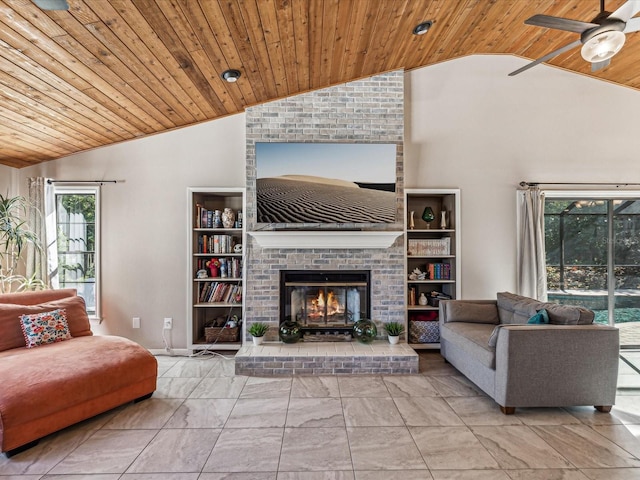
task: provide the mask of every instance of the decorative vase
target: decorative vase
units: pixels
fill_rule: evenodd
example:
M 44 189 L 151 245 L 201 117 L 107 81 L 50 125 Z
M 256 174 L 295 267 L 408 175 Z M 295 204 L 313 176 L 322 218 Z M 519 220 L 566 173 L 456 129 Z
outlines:
M 409 229 L 414 229 L 415 226 L 414 217 L 415 212 L 413 211 L 410 212 L 409 225 Z
M 431 228 L 430 227 L 430 223 L 435 219 L 435 216 L 432 208 L 430 207 L 425 207 L 421 219 L 427 223 L 427 229 Z
M 234 211 L 230 208 L 224 208 L 224 209 L 221 216 L 222 225 L 226 228 L 233 228 L 235 224 L 235 215 Z
M 299 341 L 302 337 L 302 331 L 298 322 L 290 320 L 285 320 L 281 325 L 279 331 L 279 336 L 281 340 L 285 343 L 295 343 Z
M 377 328 L 374 322 L 370 320 L 366 319 L 362 319 L 355 322 L 353 326 L 353 335 L 359 342 L 367 344 L 373 342 L 377 335 Z
M 264 340 L 264 336 L 256 337 L 254 336 L 255 337 L 252 337 L 253 343 L 256 347 L 257 346 L 262 344 Z
M 442 210 L 441 212 L 441 216 L 440 225 L 441 229 L 446 229 L 447 227 L 447 214 L 446 210 Z
M 421 293 L 419 297 L 418 303 L 422 306 L 426 306 L 428 304 L 428 300 L 424 293 Z
M 388 340 L 391 345 L 393 345 L 398 344 L 399 340 L 399 336 L 396 336 L 388 335 Z

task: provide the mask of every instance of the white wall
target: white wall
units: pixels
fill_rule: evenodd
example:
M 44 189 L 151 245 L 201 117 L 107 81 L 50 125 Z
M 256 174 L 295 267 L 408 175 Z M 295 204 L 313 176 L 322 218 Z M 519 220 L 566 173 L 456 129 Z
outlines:
M 492 298 L 498 290 L 515 290 L 515 192 L 519 181 L 560 182 L 640 182 L 640 136 L 634 135 L 635 113 L 640 111 L 640 92 L 541 65 L 517 77 L 506 75 L 522 65 L 524 60 L 508 56 L 471 56 L 406 73 L 405 187 L 458 187 L 462 189 L 463 298 Z M 162 317 L 173 316 L 172 344 L 178 348 L 186 346 L 187 236 L 186 187 L 191 186 L 245 186 L 245 115 L 239 114 L 192 127 L 107 147 L 19 170 L 0 167 L 0 188 L 4 188 L 8 172 L 24 194 L 26 177 L 39 175 L 70 180 L 118 179 L 126 182 L 102 187 L 103 265 L 102 277 L 104 322 L 95 331 L 126 336 L 150 348 L 162 348 Z M 142 329 L 131 329 L 131 317 L 141 316 Z
M 19 170 L 21 189 L 26 183 L 26 176 L 44 176 L 61 180 L 124 180 L 124 184 L 106 184 L 101 188 L 102 240 L 102 280 L 103 324 L 92 326 L 95 332 L 125 336 L 153 349 L 162 348 L 162 319 L 171 316 L 175 324 L 170 336 L 174 347 L 183 349 L 186 345 L 187 240 L 187 186 L 212 186 L 245 187 L 245 116 L 240 114 L 195 126 L 102 148 Z M 141 316 L 141 329 L 132 329 L 132 316 Z
M 8 167 L 0 164 L 0 193 L 4 196 L 12 196 L 16 193 L 15 191 L 18 175 L 18 170 L 14 168 Z
M 408 72 L 406 78 L 405 184 L 407 188 L 430 187 L 460 187 L 462 203 L 462 294 L 464 298 L 494 298 L 496 291 L 515 290 L 516 209 L 515 192 L 520 181 L 554 182 L 640 182 L 640 137 L 637 133 L 637 114 L 640 110 L 640 92 L 542 65 L 514 77 L 506 76 L 526 62 L 512 56 L 473 56 Z

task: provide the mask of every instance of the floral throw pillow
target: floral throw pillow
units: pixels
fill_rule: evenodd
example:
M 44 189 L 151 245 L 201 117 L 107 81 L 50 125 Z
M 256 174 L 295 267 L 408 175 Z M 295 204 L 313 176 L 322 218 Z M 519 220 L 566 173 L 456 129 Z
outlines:
M 63 341 L 72 338 L 70 334 L 66 316 L 66 309 L 56 309 L 56 310 L 34 314 L 26 314 L 20 316 L 22 330 L 25 340 L 27 348 L 31 348 L 41 345 Z

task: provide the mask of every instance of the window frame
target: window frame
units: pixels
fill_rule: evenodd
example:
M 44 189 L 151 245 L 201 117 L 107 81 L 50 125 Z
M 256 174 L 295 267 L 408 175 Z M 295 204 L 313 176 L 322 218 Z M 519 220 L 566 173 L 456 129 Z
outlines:
M 545 199 L 580 199 L 580 198 L 597 200 L 600 199 L 604 200 L 619 199 L 631 199 L 636 200 L 640 198 L 640 190 L 620 190 L 616 189 L 608 190 L 548 190 L 546 189 L 541 191 L 545 194 Z M 614 262 L 612 257 L 613 251 L 609 248 L 607 265 L 608 273 L 608 282 L 607 286 L 608 298 L 608 325 L 615 326 L 614 312 L 615 304 L 615 299 L 614 295 L 615 287 L 615 277 L 613 274 L 613 268 Z M 613 228 L 612 222 L 608 222 L 609 228 Z M 612 213 L 607 212 L 607 219 Z
M 101 308 L 101 243 L 100 186 L 74 185 L 66 185 L 62 186 L 54 186 L 53 191 L 55 215 L 55 239 L 56 267 L 58 263 L 58 257 L 57 238 L 58 226 L 57 195 L 84 195 L 89 194 L 94 195 L 95 202 L 94 239 L 94 248 L 95 282 L 94 288 L 95 300 L 95 314 L 89 314 L 89 319 L 94 320 L 101 320 L 102 315 Z M 55 284 L 60 285 L 58 273 L 60 268 L 57 266 L 55 276 Z

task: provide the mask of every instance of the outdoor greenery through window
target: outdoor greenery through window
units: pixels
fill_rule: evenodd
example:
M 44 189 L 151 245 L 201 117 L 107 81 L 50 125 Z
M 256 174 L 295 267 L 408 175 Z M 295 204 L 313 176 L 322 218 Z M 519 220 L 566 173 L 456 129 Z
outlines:
M 98 239 L 97 219 L 98 213 L 98 188 L 69 188 L 61 189 L 55 188 L 56 204 L 57 258 L 57 279 L 59 288 L 75 288 L 80 296 L 84 298 L 89 316 L 99 316 L 98 287 L 97 283 Z
M 550 198 L 548 194 L 545 203 L 545 239 L 548 291 L 549 299 L 562 303 L 583 305 L 596 311 L 596 322 L 601 323 L 623 323 L 640 321 L 640 199 L 624 198 Z

